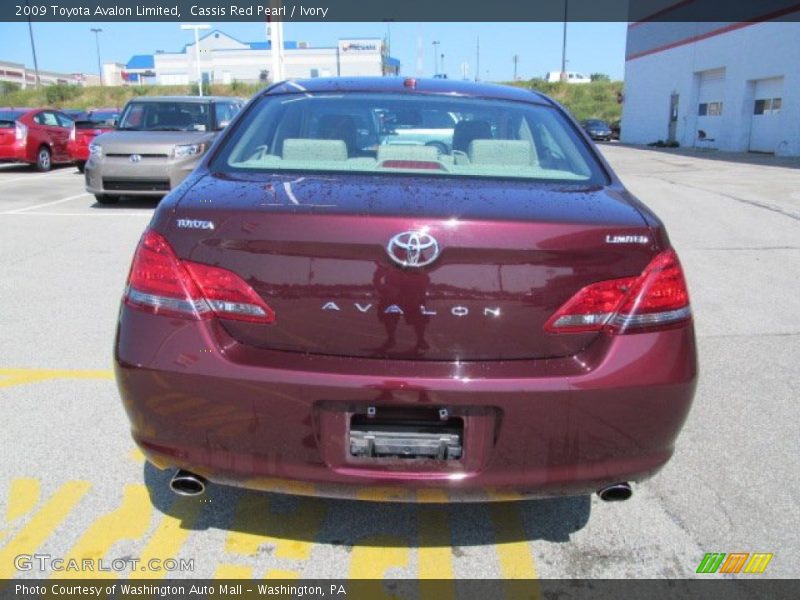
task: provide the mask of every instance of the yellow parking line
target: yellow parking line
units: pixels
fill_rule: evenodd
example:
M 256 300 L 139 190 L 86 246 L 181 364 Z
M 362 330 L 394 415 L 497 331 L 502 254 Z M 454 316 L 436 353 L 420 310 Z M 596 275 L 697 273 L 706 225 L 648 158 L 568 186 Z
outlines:
M 89 527 L 75 544 L 65 559 L 65 563 L 74 558 L 80 566 L 82 559 L 92 559 L 96 562 L 104 558 L 113 545 L 122 540 L 135 540 L 144 536 L 150 527 L 153 510 L 146 487 L 142 484 L 127 484 L 124 489 L 122 505 L 118 508 L 98 519 Z M 99 571 L 89 572 L 79 570 L 54 573 L 54 577 L 75 578 L 112 578 L 118 575 L 112 571 Z
M 447 510 L 446 506 L 425 505 L 417 509 L 418 531 L 418 554 L 419 572 L 418 577 L 421 581 L 420 588 L 422 598 L 435 598 L 439 600 L 448 600 L 455 597 L 455 587 L 451 584 L 432 584 L 426 581 L 431 579 L 448 580 L 454 578 L 452 544 Z M 426 502 L 447 502 L 447 494 L 440 490 L 426 490 L 424 494 L 420 491 Z
M 40 369 L 0 368 L 0 388 L 31 383 L 53 379 L 96 379 L 113 380 L 113 371 L 109 370 L 60 370 Z
M 299 579 L 299 574 L 295 571 L 287 570 L 271 569 L 266 572 L 265 579 L 285 579 L 290 580 Z
M 326 505 L 318 499 L 297 497 L 295 509 L 287 513 L 278 513 L 272 509 L 272 497 L 267 494 L 245 493 L 239 503 L 231 530 L 226 539 L 226 551 L 246 555 L 255 555 L 261 546 L 268 544 L 275 546 L 274 557 L 307 561 L 314 546 L 313 541 L 322 525 L 326 514 Z
M 216 569 L 213 578 L 216 579 L 253 579 L 253 569 L 250 567 L 227 564 L 220 564 Z
M 351 560 L 349 572 L 349 579 L 385 579 L 388 569 L 405 567 L 408 563 L 409 557 L 408 541 L 396 537 L 381 535 L 364 538 L 354 545 L 351 554 Z
M 501 577 L 506 580 L 505 587 L 509 597 L 517 597 L 540 598 L 540 591 L 537 582 L 531 583 L 523 581 L 516 582 L 512 580 L 534 580 L 538 578 L 531 546 L 527 538 L 517 503 L 494 502 L 489 505 L 489 510 L 495 533 L 495 546 L 500 565 Z
M 6 522 L 9 523 L 29 513 L 38 504 L 40 495 L 40 484 L 38 480 L 33 478 L 19 478 L 12 481 L 9 492 L 8 504 L 6 512 Z
M 8 526 L 23 516 L 31 512 L 39 501 L 40 489 L 40 485 L 38 479 L 28 478 L 20 478 L 12 480 L 10 487 L 4 524 L 4 529 L 0 529 L 0 545 L 11 533 L 12 529 Z
M 16 573 L 14 562 L 14 557 L 21 554 L 33 554 L 53 532 L 90 488 L 90 483 L 85 481 L 70 481 L 61 486 L 46 503 L 43 508 L 36 513 L 25 527 L 0 550 L 0 579 L 8 579 Z
M 183 545 L 191 533 L 191 529 L 199 517 L 204 506 L 197 498 L 176 497 L 171 506 L 169 514 L 164 514 L 157 528 L 140 555 L 139 559 L 141 565 L 146 567 L 151 559 L 157 559 L 162 560 L 178 556 Z M 130 575 L 131 579 L 148 578 L 163 578 L 168 572 L 162 569 L 158 571 L 141 569 L 137 571 L 132 571 Z

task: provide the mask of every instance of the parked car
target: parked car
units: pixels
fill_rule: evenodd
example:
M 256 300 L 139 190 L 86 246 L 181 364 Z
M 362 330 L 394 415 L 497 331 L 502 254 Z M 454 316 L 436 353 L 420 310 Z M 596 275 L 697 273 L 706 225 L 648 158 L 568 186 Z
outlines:
M 53 109 L 9 108 L 0 110 L 0 162 L 24 162 L 33 165 L 40 171 L 48 171 L 54 164 L 72 162 L 67 146 L 73 122 L 65 114 Z
M 609 141 L 612 136 L 612 131 L 609 125 L 604 121 L 597 119 L 587 119 L 581 123 L 583 128 L 592 139 L 598 141 Z
M 669 460 L 693 399 L 697 377 L 694 330 L 685 278 L 662 222 L 627 190 L 571 117 L 555 102 L 531 90 L 448 80 L 388 78 L 319 79 L 285 82 L 262 91 L 245 108 L 185 182 L 160 203 L 135 252 L 120 310 L 114 353 L 116 380 L 135 440 L 151 464 L 175 471 L 170 486 L 178 494 L 200 494 L 209 482 L 305 494 L 350 497 L 371 486 L 393 486 L 392 500 L 414 500 L 434 488 L 451 500 L 505 499 L 598 492 L 605 501 L 630 497 L 631 484 L 652 476 Z M 369 111 L 434 111 L 462 116 L 453 128 L 467 150 L 447 153 L 425 145 L 379 144 L 369 155 L 356 145 L 355 119 L 333 119 L 357 108 Z
M 84 120 L 75 121 L 71 131 L 68 146 L 71 158 L 80 172 L 84 171 L 85 164 L 89 157 L 89 145 L 96 136 L 114 129 L 121 110 L 117 108 L 101 108 L 89 110 L 86 114 Z
M 61 112 L 69 117 L 72 121 L 80 121 L 88 119 L 88 111 L 81 109 L 61 109 Z
M 611 134 L 611 138 L 618 140 L 620 139 L 621 129 L 621 120 L 615 120 L 610 124 Z
M 244 103 L 243 99 L 226 97 L 139 97 L 129 101 L 124 107 L 115 130 L 98 136 L 89 145 L 89 157 L 85 165 L 86 189 L 102 204 L 117 203 L 122 195 L 163 196 L 178 185 L 191 171 L 219 133 L 236 114 Z

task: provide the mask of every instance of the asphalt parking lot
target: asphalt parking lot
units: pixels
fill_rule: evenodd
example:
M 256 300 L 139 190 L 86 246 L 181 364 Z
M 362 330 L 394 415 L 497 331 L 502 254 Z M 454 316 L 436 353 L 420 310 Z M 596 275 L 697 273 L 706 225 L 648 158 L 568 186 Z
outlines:
M 629 188 L 654 209 L 665 222 L 687 272 L 698 333 L 701 375 L 695 404 L 672 461 L 657 477 L 636 487 L 628 503 L 603 504 L 595 497 L 468 505 L 407 504 L 325 500 L 245 492 L 215 487 L 201 500 L 174 497 L 167 489 L 168 475 L 146 465 L 131 440 L 111 372 L 111 349 L 118 303 L 135 245 L 155 206 L 153 201 L 127 200 L 116 206 L 99 206 L 83 190 L 83 177 L 70 167 L 39 174 L 24 166 L 0 165 L 0 421 L 3 431 L 0 473 L 0 577 L 51 577 L 48 571 L 17 572 L 14 556 L 37 553 L 66 558 L 194 559 L 193 570 L 168 573 L 166 569 L 130 572 L 132 577 L 529 578 L 637 578 L 692 577 L 705 552 L 766 552 L 774 555 L 763 575 L 741 576 L 798 578 L 800 476 L 797 468 L 798 368 L 800 361 L 800 163 L 769 158 L 733 161 L 712 153 L 673 153 L 614 146 L 602 146 L 605 154 Z M 381 497 L 386 490 L 367 490 L 364 497 Z

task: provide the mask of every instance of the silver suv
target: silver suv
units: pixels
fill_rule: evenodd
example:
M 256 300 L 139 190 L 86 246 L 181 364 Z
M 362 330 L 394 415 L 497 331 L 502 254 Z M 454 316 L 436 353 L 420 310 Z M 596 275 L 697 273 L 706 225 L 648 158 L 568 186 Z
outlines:
M 86 190 L 94 195 L 99 203 L 108 204 L 119 202 L 120 196 L 163 196 L 179 184 L 193 169 L 201 157 L 205 153 L 220 130 L 224 128 L 243 106 L 244 100 L 236 97 L 139 97 L 128 102 L 123 110 L 115 131 L 98 136 L 89 147 L 89 158 L 85 166 Z

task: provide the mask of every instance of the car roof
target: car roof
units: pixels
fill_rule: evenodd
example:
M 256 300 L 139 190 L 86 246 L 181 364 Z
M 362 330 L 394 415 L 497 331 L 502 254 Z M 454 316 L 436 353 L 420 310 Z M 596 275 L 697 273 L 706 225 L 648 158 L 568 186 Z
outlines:
M 237 100 L 242 101 L 242 98 L 227 96 L 205 96 L 201 97 L 197 96 L 139 96 L 130 99 L 129 101 L 146 102 L 185 102 L 206 103 L 211 102 Z
M 545 95 L 533 90 L 504 85 L 435 78 L 416 78 L 396 76 L 386 77 L 355 77 L 321 78 L 289 80 L 270 87 L 260 93 L 263 95 L 304 92 L 392 92 L 453 95 L 539 103 L 553 105 L 553 101 Z M 405 83 L 408 81 L 415 81 L 413 87 Z

